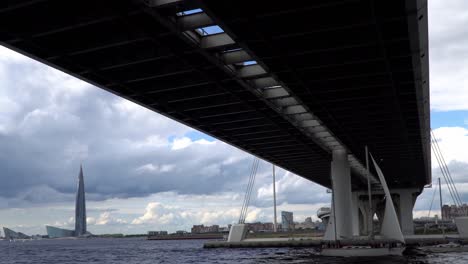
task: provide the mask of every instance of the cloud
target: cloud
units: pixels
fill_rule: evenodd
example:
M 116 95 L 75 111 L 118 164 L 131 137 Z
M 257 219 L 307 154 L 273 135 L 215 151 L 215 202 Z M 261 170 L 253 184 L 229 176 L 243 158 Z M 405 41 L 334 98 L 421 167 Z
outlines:
M 9 199 L 21 198 L 20 193 L 40 185 L 47 185 L 58 193 L 74 194 L 76 187 L 76 181 L 80 162 L 84 164 L 85 184 L 89 199 L 101 200 L 116 197 L 140 197 L 154 193 L 174 190 L 183 193 L 207 193 L 240 188 L 249 166 L 238 166 L 250 156 L 222 142 L 191 138 L 194 130 L 126 100 L 106 92 L 56 70 L 17 54 L 4 48 L 0 48 L 2 54 L 10 54 L 0 58 L 0 97 L 3 104 L 0 104 L 0 144 L 2 148 L 0 155 L 0 181 L 4 182 L 0 187 L 0 196 Z M 215 188 L 201 183 L 208 178 Z M 42 202 L 46 202 L 46 196 Z
M 170 206 L 155 202 L 150 202 L 146 207 L 143 215 L 132 220 L 131 225 L 141 225 L 150 226 L 154 228 L 174 230 L 178 228 L 187 229 L 191 227 L 191 224 L 198 224 L 211 225 L 216 224 L 225 225 L 237 223 L 240 215 L 240 207 L 226 207 L 220 210 L 217 210 L 213 208 L 198 208 L 195 210 L 178 206 Z M 273 222 L 273 212 L 272 208 L 260 208 L 251 206 L 247 212 L 246 222 L 255 222 L 259 221 L 268 222 Z M 310 213 L 310 209 L 308 207 L 306 212 Z M 295 218 L 303 220 L 306 217 Z
M 320 203 L 329 202 L 331 199 L 330 193 L 329 195 L 324 188 L 312 182 L 301 177 L 298 177 L 289 172 L 284 172 L 282 176 L 276 179 L 277 204 L 289 202 L 288 203 L 306 204 L 307 203 Z M 267 183 L 258 187 L 257 194 L 257 205 L 271 205 L 273 202 L 273 183 Z
M 433 131 L 436 139 L 446 161 L 457 161 L 464 162 L 468 163 L 468 155 L 466 155 L 466 151 L 468 148 L 468 129 L 461 127 L 440 127 Z M 433 164 L 432 162 L 433 168 L 438 166 L 437 161 L 434 156 Z
M 151 163 L 140 166 L 135 170 L 141 174 L 146 173 L 152 173 L 163 172 L 161 173 L 173 171 L 175 169 L 175 165 L 171 164 L 155 165 Z
M 154 223 L 163 224 L 175 223 L 176 218 L 182 217 L 185 213 L 180 213 L 180 208 L 168 207 L 156 202 L 152 202 L 147 205 L 144 215 L 133 220 L 132 224 Z
M 90 227 L 97 232 L 144 232 L 154 227 L 171 230 L 186 229 L 193 224 L 236 223 L 248 179 L 251 156 L 220 141 L 194 137 L 194 130 L 128 101 L 4 48 L 0 47 L 0 168 L 0 218 L 4 224 L 20 226 L 25 231 L 43 232 L 43 224 L 49 223 L 66 226 L 71 225 L 79 164 L 83 162 Z M 431 111 L 468 110 L 467 76 L 468 70 L 468 28 L 468 2 L 462 0 L 429 2 L 430 43 Z M 314 215 L 316 209 L 329 203 L 330 197 L 322 187 L 279 169 L 276 185 L 279 210 L 293 211 L 297 220 Z M 468 156 L 464 155 L 468 147 L 468 130 L 460 127 L 447 127 L 434 130 L 458 189 L 463 197 L 468 199 L 468 185 L 466 174 L 468 170 Z M 261 162 L 247 221 L 272 221 L 272 197 L 271 166 Z M 417 202 L 415 215 L 427 213 L 434 189 L 426 189 Z M 433 179 L 440 176 L 439 168 L 433 159 Z M 451 201 L 444 185 L 444 201 Z M 117 205 L 118 209 L 106 210 Z
M 100 214 L 98 218 L 91 217 L 87 217 L 87 223 L 89 226 L 100 225 L 124 225 L 129 223 L 126 220 L 119 218 L 114 217 L 111 213 L 112 212 L 107 211 Z
M 468 157 L 466 154 L 466 149 L 468 149 L 468 129 L 461 127 L 443 127 L 433 130 L 434 134 L 454 182 L 457 190 L 464 202 L 468 202 Z M 442 195 L 443 203 L 453 204 L 453 201 L 437 160 L 433 153 L 432 158 L 432 173 L 433 183 L 432 188 L 428 188 L 424 189 L 422 194 L 418 198 L 415 205 L 415 215 L 424 215 L 423 212 L 428 213 L 434 193 L 434 188 L 438 188 L 437 179 L 441 177 L 442 187 Z M 434 204 L 432 206 L 432 214 L 440 214 L 438 195 L 436 195 Z
M 213 144 L 216 142 L 212 141 L 209 141 L 205 139 L 201 139 L 193 141 L 189 138 L 187 137 L 184 137 L 180 138 L 175 138 L 172 144 L 172 150 L 180 150 L 191 146 L 192 145 L 196 144 L 201 145 Z
M 431 109 L 437 111 L 468 110 L 468 89 L 468 30 L 466 26 L 468 23 L 468 2 L 461 0 L 454 0 L 450 1 L 429 1 L 429 15 L 430 69 L 431 103 Z
M 3 223 L 11 225 L 34 226 L 28 219 L 33 215 L 43 220 L 35 220 L 36 228 L 24 229 L 36 232 L 43 232 L 43 224 L 69 226 L 73 211 L 79 165 L 83 163 L 90 230 L 94 232 L 144 232 L 158 224 L 169 230 L 186 229 L 195 224 L 225 224 L 234 223 L 238 220 L 244 192 L 247 185 L 252 156 L 219 141 L 199 135 L 192 129 L 135 104 L 99 89 L 34 61 L 13 55 L 11 59 L 0 61 L 0 98 L 6 104 L 0 105 L 0 144 L 4 150 L 0 154 L 0 182 L 0 214 Z M 293 207 L 289 203 L 313 202 L 312 196 L 297 194 L 302 191 L 308 192 L 314 184 L 278 168 L 278 186 L 280 206 Z M 271 221 L 272 214 L 271 203 L 267 196 L 267 189 L 271 183 L 271 166 L 261 162 L 257 175 L 256 188 L 264 188 L 260 195 L 255 192 L 247 218 L 248 221 Z M 14 208 L 25 209 L 20 220 L 13 212 Z M 118 210 L 105 210 L 118 204 Z M 6 49 L 0 48 L 4 52 L 9 53 Z

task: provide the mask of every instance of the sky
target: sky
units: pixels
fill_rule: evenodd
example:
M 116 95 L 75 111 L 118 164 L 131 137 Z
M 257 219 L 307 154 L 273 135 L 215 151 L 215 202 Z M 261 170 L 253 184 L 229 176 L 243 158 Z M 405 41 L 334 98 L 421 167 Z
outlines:
M 92 233 L 145 233 L 150 230 L 189 230 L 193 224 L 214 224 L 227 225 L 238 220 L 252 160 L 251 155 L 167 118 L 0 46 L 0 181 L 0 225 L 30 234 L 45 234 L 45 225 L 73 228 L 74 202 L 80 163 L 83 164 L 87 202 L 88 228 Z M 429 1 L 430 77 L 431 101 L 431 124 L 458 189 L 466 202 L 468 198 L 468 34 L 468 2 L 463 0 Z M 316 220 L 316 209 L 330 204 L 330 196 L 323 187 L 280 169 L 276 178 L 278 210 L 293 211 L 295 220 L 302 221 L 309 216 Z M 271 164 L 261 162 L 248 215 L 247 221 L 273 221 Z M 414 210 L 414 217 L 428 216 L 434 188 L 426 188 L 418 198 Z M 433 160 L 432 167 L 434 181 L 441 175 L 437 163 Z M 443 191 L 444 201 L 451 201 L 448 192 Z M 434 206 L 431 214 L 437 213 L 438 207 Z

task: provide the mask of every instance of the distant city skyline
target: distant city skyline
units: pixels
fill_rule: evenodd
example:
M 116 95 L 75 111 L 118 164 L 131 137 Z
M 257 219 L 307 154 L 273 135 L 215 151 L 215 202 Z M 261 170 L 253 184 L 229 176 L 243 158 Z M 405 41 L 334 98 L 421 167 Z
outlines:
M 0 225 L 28 234 L 44 234 L 45 224 L 74 230 L 75 216 L 76 168 L 83 161 L 86 166 L 87 229 L 93 233 L 145 233 L 149 230 L 190 230 L 193 224 L 226 225 L 238 221 L 252 156 L 226 144 L 146 109 L 0 46 L 0 144 L 2 148 L 0 161 Z M 429 1 L 431 92 L 431 116 L 432 126 L 463 200 L 468 202 L 468 103 L 468 38 L 464 32 L 468 19 L 459 10 L 468 10 L 468 1 Z M 301 221 L 309 216 L 316 220 L 316 210 L 330 204 L 330 196 L 323 187 L 278 168 L 276 183 L 277 190 L 278 211 L 294 211 L 294 219 Z M 262 161 L 258 172 L 247 222 L 273 222 L 271 166 Z M 426 189 L 416 202 L 414 217 L 427 216 L 432 196 L 432 189 Z M 441 174 L 433 160 L 433 180 Z M 444 200 L 449 200 L 448 192 L 443 191 Z M 432 215 L 441 213 L 433 208 Z

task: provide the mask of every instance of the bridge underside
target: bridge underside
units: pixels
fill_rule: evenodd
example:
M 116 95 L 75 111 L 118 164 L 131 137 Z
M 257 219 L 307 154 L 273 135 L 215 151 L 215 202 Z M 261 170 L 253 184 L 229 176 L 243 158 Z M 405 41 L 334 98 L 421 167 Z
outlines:
M 101 1 L 25 0 L 0 3 L 0 43 L 134 102 L 195 128 L 280 166 L 296 174 L 328 187 L 330 183 L 330 151 L 307 133 L 322 124 L 359 160 L 363 161 L 365 144 L 379 160 L 391 188 L 420 188 L 430 182 L 429 113 L 427 49 L 427 6 L 417 6 L 417 1 L 277 1 L 222 1 L 216 0 L 194 1 L 158 0 L 136 1 Z M 216 34 L 196 29 L 219 25 L 224 30 Z M 354 177 L 352 186 L 359 188 L 364 185 Z

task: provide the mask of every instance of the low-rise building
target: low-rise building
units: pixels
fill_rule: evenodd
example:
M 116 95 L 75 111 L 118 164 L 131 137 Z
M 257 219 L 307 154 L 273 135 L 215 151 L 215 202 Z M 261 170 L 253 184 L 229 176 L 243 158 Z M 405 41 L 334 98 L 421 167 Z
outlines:
M 193 225 L 193 227 L 191 229 L 191 233 L 195 234 L 206 233 L 216 233 L 220 232 L 219 229 L 220 229 L 219 225 L 206 226 L 202 225 Z
M 272 227 L 274 227 L 273 223 L 269 222 L 265 223 L 260 222 L 256 222 L 254 223 L 248 223 L 247 226 L 249 232 L 256 232 L 254 233 L 263 232 L 271 232 L 275 229 Z
M 168 232 L 166 231 L 148 231 L 148 236 L 164 236 L 168 235 Z
M 9 240 L 20 239 L 28 239 L 31 237 L 20 232 L 16 232 L 8 228 L 4 227 L 3 228 L 5 236 L 5 239 Z
M 304 230 L 311 229 L 309 230 L 316 229 L 319 223 L 320 222 L 314 223 L 311 218 L 312 217 L 307 217 L 304 222 L 300 223 L 295 223 L 294 226 L 295 230 Z
M 468 205 L 466 204 L 464 204 L 460 206 L 452 205 L 443 205 L 442 210 L 442 220 L 452 220 L 457 217 L 466 216 L 468 216 Z

